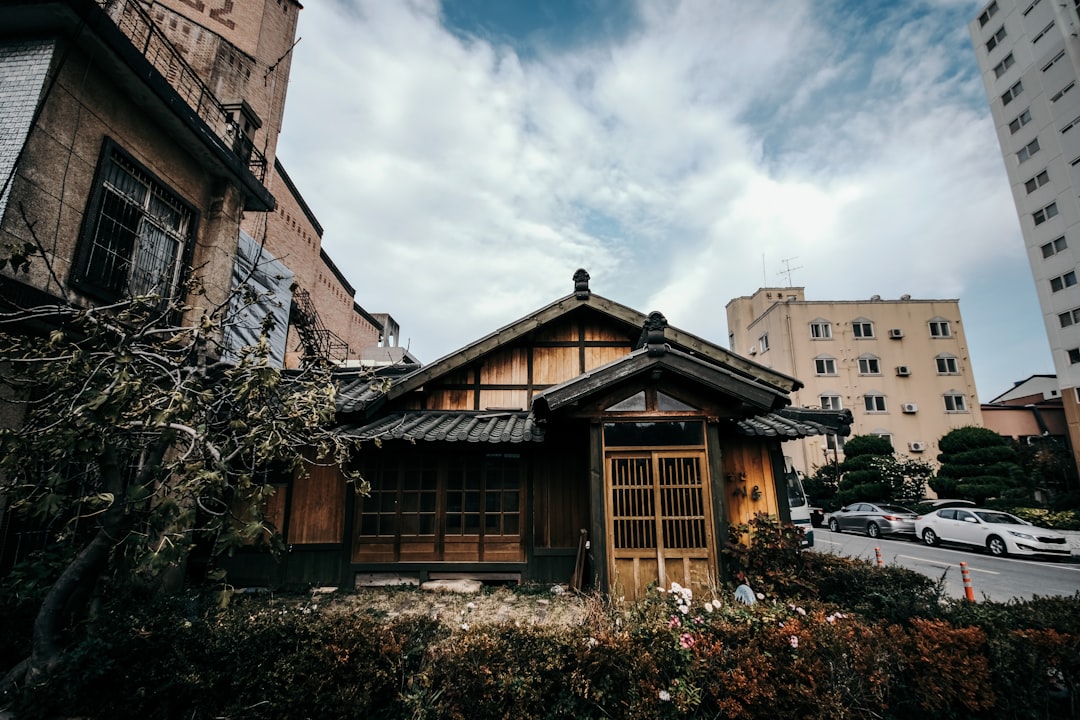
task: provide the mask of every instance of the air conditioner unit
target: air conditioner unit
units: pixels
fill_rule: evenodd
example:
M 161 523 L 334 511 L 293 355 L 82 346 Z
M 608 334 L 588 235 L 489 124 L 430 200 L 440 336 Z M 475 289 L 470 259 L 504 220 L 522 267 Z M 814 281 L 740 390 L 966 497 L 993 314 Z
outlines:
M 911 373 L 909 366 L 903 365 L 896 367 L 896 376 L 909 376 Z
M 756 346 L 751 346 L 748 351 L 748 354 L 752 356 L 756 355 L 758 351 Z
M 894 328 L 889 330 L 889 337 L 895 339 L 903 338 L 904 334 L 903 330 L 899 328 Z
M 906 403 L 902 405 L 902 413 L 916 413 L 918 409 L 917 405 L 913 403 Z
M 918 441 L 908 443 L 910 452 L 921 452 L 925 451 L 926 447 L 924 442 Z

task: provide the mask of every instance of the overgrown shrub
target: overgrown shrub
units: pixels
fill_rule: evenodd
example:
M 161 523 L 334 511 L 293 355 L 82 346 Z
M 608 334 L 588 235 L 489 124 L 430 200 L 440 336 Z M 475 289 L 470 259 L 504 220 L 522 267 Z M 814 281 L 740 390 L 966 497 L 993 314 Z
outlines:
M 1001 604 L 942 600 L 935 582 L 894 568 L 826 555 L 806 554 L 799 561 L 798 585 L 813 589 L 802 597 L 772 595 L 749 606 L 734 601 L 730 585 L 699 596 L 680 586 L 654 590 L 634 604 L 589 597 L 573 622 L 541 624 L 451 613 L 396 614 L 342 601 L 333 606 L 320 597 L 233 596 L 223 608 L 215 596 L 158 597 L 134 594 L 105 607 L 55 675 L 39 687 L 27 688 L 13 708 L 19 718 L 156 718 L 184 720 L 279 718 L 361 718 L 431 720 L 438 718 L 816 718 L 834 720 L 873 717 L 888 720 L 952 718 L 1077 718 L 1080 687 L 1080 595 Z M 421 599 L 397 590 L 392 607 L 407 608 Z M 523 601 L 509 597 L 503 608 Z

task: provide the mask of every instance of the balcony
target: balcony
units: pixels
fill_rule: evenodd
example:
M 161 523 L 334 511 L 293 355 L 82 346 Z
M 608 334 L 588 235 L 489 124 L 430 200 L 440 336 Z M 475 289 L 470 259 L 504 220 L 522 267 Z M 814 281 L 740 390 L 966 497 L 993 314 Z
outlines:
M 248 142 L 238 141 L 242 133 L 220 102 L 165 36 L 136 0 L 94 0 L 108 15 L 121 31 L 218 138 L 244 161 L 252 175 L 261 182 L 265 181 L 267 165 L 266 158 Z

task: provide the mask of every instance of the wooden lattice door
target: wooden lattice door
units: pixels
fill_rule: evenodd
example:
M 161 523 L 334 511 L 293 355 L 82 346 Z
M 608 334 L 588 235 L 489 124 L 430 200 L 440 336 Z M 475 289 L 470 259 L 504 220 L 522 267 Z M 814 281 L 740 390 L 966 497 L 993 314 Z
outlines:
M 675 582 L 700 590 L 706 588 L 715 579 L 714 570 L 717 566 L 707 468 L 704 451 L 659 451 L 638 450 L 608 452 L 605 483 L 607 496 L 607 526 L 610 578 L 617 594 L 629 598 L 640 598 L 649 584 L 655 582 L 664 588 Z

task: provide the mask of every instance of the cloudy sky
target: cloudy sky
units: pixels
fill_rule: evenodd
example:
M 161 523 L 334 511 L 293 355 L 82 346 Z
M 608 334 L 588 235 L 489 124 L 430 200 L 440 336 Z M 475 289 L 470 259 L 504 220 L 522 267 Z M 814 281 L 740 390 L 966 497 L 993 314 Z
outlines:
M 803 285 L 809 300 L 884 298 L 959 298 L 980 399 L 987 401 L 1029 375 L 1054 371 L 1009 189 L 966 25 L 985 3 L 966 0 L 736 0 L 312 0 L 302 10 L 278 155 L 324 228 L 323 247 L 357 289 L 356 300 L 370 312 L 388 312 L 402 325 L 402 341 L 424 362 L 432 361 L 571 292 L 574 270 L 587 268 L 594 292 L 645 312 L 660 310 L 674 326 L 727 345 L 725 304 L 764 285 Z

